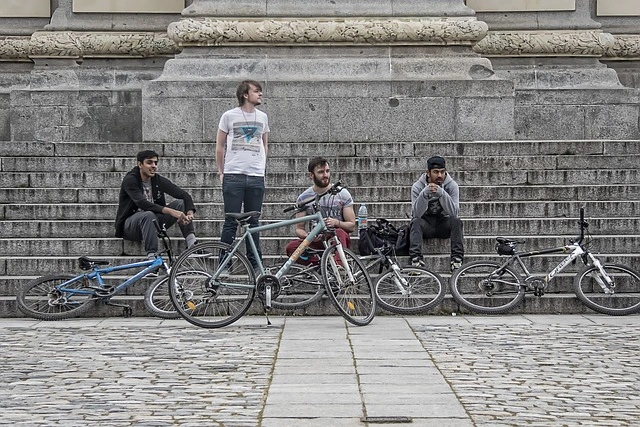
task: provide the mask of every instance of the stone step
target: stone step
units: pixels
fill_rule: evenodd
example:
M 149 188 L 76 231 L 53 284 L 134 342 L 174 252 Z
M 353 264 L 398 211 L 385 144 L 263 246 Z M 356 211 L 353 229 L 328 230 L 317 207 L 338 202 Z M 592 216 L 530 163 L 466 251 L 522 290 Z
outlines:
M 548 293 L 539 298 L 532 295 L 527 296 L 522 305 L 513 310 L 511 314 L 594 314 L 594 312 L 584 306 L 573 293 L 559 294 Z M 297 315 L 318 316 L 337 316 L 336 309 L 324 295 L 321 300 L 307 308 L 293 313 Z M 451 296 L 447 295 L 440 305 L 424 314 L 437 315 L 450 315 L 454 313 L 469 314 L 468 310 L 459 306 Z M 121 308 L 109 306 L 99 302 L 81 317 L 86 318 L 121 317 L 123 313 Z M 132 309 L 132 315 L 136 317 L 146 317 L 152 315 L 145 310 L 142 296 L 132 296 L 116 297 L 112 301 L 130 305 Z M 0 297 L 0 317 L 24 317 L 18 310 L 14 297 Z M 263 310 L 258 302 L 255 302 L 245 315 L 250 316 L 263 316 Z M 270 315 L 274 316 L 283 315 L 291 315 L 291 312 L 283 312 L 272 308 Z M 376 316 L 391 315 L 379 307 Z
M 539 203 L 524 201 L 461 202 L 461 217 L 465 219 L 476 218 L 494 218 L 498 217 L 515 218 L 530 218 L 543 217 L 547 218 L 578 217 L 580 206 L 584 206 L 588 217 L 606 217 L 611 218 L 633 216 L 640 216 L 640 200 L 618 200 L 614 201 L 557 202 L 551 201 Z M 0 205 L 0 218 L 17 221 L 43 220 L 54 218 L 61 220 L 114 220 L 118 204 L 78 204 L 74 203 L 32 204 L 15 203 Z M 394 202 L 366 202 L 370 218 L 374 219 L 378 217 L 401 222 L 408 220 L 405 214 L 410 213 L 410 204 Z M 197 203 L 197 219 L 222 219 L 224 215 L 223 203 Z M 267 202 L 263 204 L 262 217 L 267 218 L 286 218 L 282 211 L 292 203 Z M 355 208 L 361 204 L 356 202 Z
M 434 154 L 446 156 L 490 156 L 528 153 L 534 155 L 551 155 L 556 154 L 579 155 L 607 154 L 612 155 L 637 154 L 636 140 L 605 141 L 601 140 L 535 141 L 523 141 L 413 142 L 314 143 L 303 144 L 271 141 L 269 145 L 269 157 L 308 157 L 311 151 L 313 155 L 328 156 L 370 156 L 391 155 L 427 157 Z M 68 157 L 118 157 L 134 159 L 137 152 L 144 149 L 153 149 L 162 157 L 213 157 L 215 150 L 214 142 L 198 143 L 119 142 L 12 142 L 2 141 L 0 145 L 0 156 L 45 156 Z
M 23 239 L 36 238 L 51 238 L 74 237 L 99 238 L 114 235 L 114 220 L 92 220 L 88 221 L 74 220 L 9 221 L 4 221 L 0 233 L 0 238 L 8 238 L 19 236 Z M 566 235 L 579 232 L 577 219 L 555 218 L 463 218 L 465 235 Z M 640 218 L 634 217 L 624 218 L 594 218 L 589 221 L 589 229 L 592 233 L 611 234 L 634 234 L 640 230 Z M 203 219 L 195 221 L 197 235 L 212 237 L 219 237 L 224 220 L 220 219 L 207 220 Z M 293 236 L 294 225 L 262 232 L 261 236 Z M 170 231 L 170 235 L 179 236 L 179 227 L 173 227 Z M 261 224 L 269 224 L 279 221 L 275 219 L 264 219 Z
M 536 155 L 504 156 L 447 156 L 447 168 L 451 171 L 503 170 L 516 170 L 531 169 L 535 170 L 594 169 L 636 169 L 640 155 L 550 155 L 544 156 Z M 66 172 L 71 171 L 102 171 L 106 172 L 129 171 L 135 164 L 135 159 L 108 157 L 101 158 L 91 157 L 16 157 L 1 157 L 1 170 L 5 172 L 46 171 Z M 332 169 L 340 171 L 423 171 L 425 167 L 425 158 L 420 156 L 400 157 L 396 155 L 390 156 L 362 157 L 327 157 Z M 214 158 L 190 158 L 164 157 L 159 170 L 192 172 L 199 171 L 212 171 L 216 169 Z M 296 157 L 270 157 L 267 162 L 267 172 L 284 172 L 299 171 L 303 173 L 307 170 L 308 158 Z
M 54 239 L 32 238 L 0 238 L 0 253 L 16 257 L 33 256 L 78 256 L 85 255 L 96 257 L 129 255 L 134 256 L 143 256 L 143 246 L 138 242 L 130 242 L 115 238 L 75 238 L 71 237 Z M 635 254 L 640 252 L 640 238 L 639 234 L 617 235 L 598 234 L 591 237 L 593 250 L 602 253 Z M 551 235 L 547 236 L 535 235 L 530 236 L 521 234 L 506 236 L 526 240 L 526 245 L 522 246 L 522 250 L 529 250 L 561 246 L 577 236 L 573 233 L 565 235 Z M 494 252 L 495 236 L 479 235 L 481 236 L 465 235 L 465 250 L 467 254 L 486 254 Z M 284 254 L 286 245 L 292 237 L 276 237 L 264 236 L 261 240 L 262 251 L 266 254 Z M 423 251 L 427 254 L 449 254 L 449 239 L 431 239 L 428 244 L 423 245 Z M 178 253 L 184 249 L 184 243 L 182 239 L 174 239 L 174 248 Z M 219 241 L 217 237 L 198 236 L 200 241 L 212 240 Z M 352 245 L 356 246 L 356 235 L 352 240 Z
M 611 201 L 616 200 L 640 200 L 640 184 L 595 184 L 591 185 L 560 185 L 550 186 L 516 185 L 512 186 L 494 185 L 465 186 L 460 188 L 460 199 L 479 202 L 500 200 L 521 201 L 564 201 L 587 200 Z M 53 189 L 31 188 L 0 188 L 0 199 L 7 203 L 117 203 L 119 191 L 117 188 L 57 188 Z M 390 202 L 394 201 L 410 203 L 410 187 L 377 186 L 349 188 L 354 200 L 365 202 Z M 265 202 L 294 202 L 304 187 L 269 187 L 265 193 Z M 197 203 L 215 202 L 222 203 L 222 192 L 217 188 L 186 188 Z
M 626 184 L 640 184 L 640 171 L 636 169 L 599 169 L 597 170 L 521 170 L 499 171 L 451 171 L 451 175 L 460 186 L 483 185 L 589 185 L 593 183 Z M 119 188 L 125 172 L 116 172 L 80 171 L 78 172 L 0 172 L 0 187 L 25 188 Z M 389 172 L 356 172 L 352 171 L 344 172 L 333 170 L 333 181 L 340 180 L 352 188 L 369 186 L 373 183 L 383 183 L 388 186 L 393 185 L 410 187 L 419 176 L 420 172 L 407 171 Z M 214 172 L 162 172 L 162 175 L 170 179 L 178 185 L 186 188 L 209 187 L 219 188 L 218 174 Z M 266 186 L 270 187 L 287 185 L 304 188 L 310 185 L 309 177 L 304 172 L 273 172 L 269 171 L 266 176 Z

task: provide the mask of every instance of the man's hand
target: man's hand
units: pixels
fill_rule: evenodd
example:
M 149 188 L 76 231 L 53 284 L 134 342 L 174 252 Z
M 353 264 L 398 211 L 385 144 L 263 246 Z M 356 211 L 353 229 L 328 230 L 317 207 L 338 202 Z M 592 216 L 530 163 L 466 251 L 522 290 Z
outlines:
M 327 218 L 326 217 L 325 222 L 328 227 L 339 228 L 340 221 L 338 219 L 334 218 Z
M 178 210 L 167 208 L 166 209 L 170 211 L 168 213 L 177 220 L 178 224 L 183 225 L 189 224 L 193 219 L 193 214 L 190 210 L 188 215 Z
M 435 183 L 429 183 L 428 185 L 430 193 L 436 193 L 438 190 L 439 186 Z

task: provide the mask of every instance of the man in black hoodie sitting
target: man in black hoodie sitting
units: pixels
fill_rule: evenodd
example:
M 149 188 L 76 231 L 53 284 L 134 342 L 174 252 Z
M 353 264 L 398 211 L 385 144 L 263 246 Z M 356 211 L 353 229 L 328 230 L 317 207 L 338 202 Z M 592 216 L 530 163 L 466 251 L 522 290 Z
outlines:
M 151 150 L 145 150 L 137 153 L 137 166 L 127 173 L 122 182 L 119 195 L 119 203 L 115 225 L 116 231 L 114 235 L 131 241 L 144 241 L 145 251 L 148 257 L 154 257 L 158 250 L 158 239 L 157 232 L 152 220 L 157 219 L 160 226 L 164 224 L 167 229 L 177 222 L 189 248 L 197 242 L 195 235 L 193 223 L 195 208 L 192 198 L 189 193 L 177 186 L 167 178 L 157 174 L 158 162 L 158 154 Z M 165 198 L 165 192 L 176 199 L 167 205 Z

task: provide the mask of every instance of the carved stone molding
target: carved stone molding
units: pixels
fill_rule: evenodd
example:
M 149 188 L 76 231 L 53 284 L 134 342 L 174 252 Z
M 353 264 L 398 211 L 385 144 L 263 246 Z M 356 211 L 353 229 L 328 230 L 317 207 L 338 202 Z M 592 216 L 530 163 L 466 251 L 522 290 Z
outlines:
M 640 59 L 640 35 L 637 34 L 633 35 L 618 35 L 614 35 L 614 44 L 605 50 L 605 57 L 608 59 Z
M 491 32 L 474 46 L 473 51 L 485 56 L 576 56 L 601 57 L 614 43 L 614 39 L 611 34 L 598 31 L 576 31 L 572 32 L 553 31 L 549 32 Z
M 404 18 L 382 19 L 300 19 L 231 20 L 207 18 L 197 19 L 190 18 L 169 24 L 168 35 L 181 46 L 254 45 L 374 45 L 378 44 L 411 45 L 471 45 L 484 37 L 488 30 L 487 24 L 474 18 Z
M 6 37 L 0 37 L 0 60 L 21 61 L 29 61 L 30 41 L 30 36 L 8 36 Z
M 56 32 L 36 32 L 30 37 L 8 37 L 0 40 L 0 60 L 16 60 L 34 58 L 86 58 L 93 57 L 116 58 L 141 58 L 174 55 L 179 52 L 179 47 L 164 33 L 151 32 L 143 33 Z

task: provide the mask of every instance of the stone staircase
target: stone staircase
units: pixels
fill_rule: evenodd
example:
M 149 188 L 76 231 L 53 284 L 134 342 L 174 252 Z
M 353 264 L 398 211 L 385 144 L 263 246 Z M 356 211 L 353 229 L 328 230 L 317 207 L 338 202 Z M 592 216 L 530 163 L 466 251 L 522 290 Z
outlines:
M 464 220 L 466 261 L 494 256 L 494 239 L 497 235 L 518 237 L 526 240 L 525 249 L 559 246 L 577 234 L 578 207 L 585 206 L 592 236 L 591 248 L 606 260 L 640 268 L 640 177 L 637 167 L 640 157 L 640 144 L 636 141 L 596 141 L 526 141 L 486 142 L 270 144 L 263 221 L 273 221 L 286 218 L 282 211 L 310 184 L 305 172 L 309 156 L 324 155 L 330 160 L 333 181 L 340 180 L 349 188 L 356 202 L 367 204 L 370 218 L 383 217 L 398 223 L 408 223 L 406 215 L 410 210 L 410 186 L 425 167 L 426 158 L 434 154 L 446 156 L 450 173 L 461 186 L 461 214 Z M 209 143 L 82 143 L 0 142 L 0 317 L 18 316 L 14 299 L 16 286 L 42 274 L 77 271 L 76 260 L 81 255 L 107 258 L 115 264 L 136 260 L 142 256 L 142 245 L 113 238 L 113 226 L 120 182 L 125 172 L 135 165 L 135 154 L 142 148 L 153 148 L 161 155 L 159 171 L 190 191 L 198 207 L 196 229 L 199 240 L 218 239 L 223 216 L 222 197 L 215 174 L 214 145 Z M 581 266 L 575 265 L 553 283 L 544 298 L 528 297 L 522 312 L 579 312 L 586 311 L 572 294 L 571 273 Z M 449 240 L 435 240 L 424 246 L 429 268 L 448 278 Z M 292 228 L 263 234 L 263 251 L 270 265 L 283 258 L 284 247 L 293 235 Z M 132 287 L 120 299 L 130 301 L 136 316 L 147 316 L 141 299 L 148 281 Z M 563 255 L 530 259 L 530 271 L 542 273 L 557 264 Z M 459 309 L 450 297 L 433 313 L 446 313 Z M 171 233 L 177 253 L 185 247 L 176 227 Z M 120 312 L 100 306 L 91 315 L 116 315 Z

